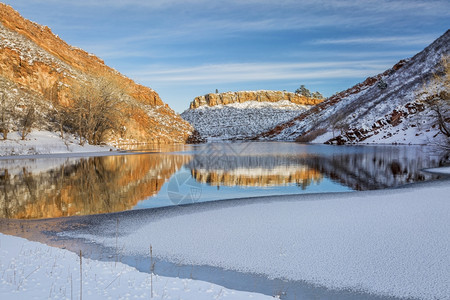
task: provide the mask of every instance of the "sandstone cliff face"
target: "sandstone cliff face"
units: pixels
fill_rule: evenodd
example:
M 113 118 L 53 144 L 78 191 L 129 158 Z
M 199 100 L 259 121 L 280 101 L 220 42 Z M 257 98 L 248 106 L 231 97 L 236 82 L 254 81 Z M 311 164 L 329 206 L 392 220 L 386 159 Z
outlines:
M 324 101 L 320 99 L 308 98 L 291 92 L 277 91 L 271 91 L 261 90 L 259 91 L 244 91 L 220 93 L 212 93 L 197 97 L 190 103 L 190 109 L 194 109 L 206 105 L 208 106 L 225 105 L 233 103 L 241 103 L 249 101 L 268 102 L 276 102 L 284 100 L 287 100 L 295 104 L 304 105 L 315 105 Z
M 117 89 L 121 91 L 122 97 L 130 104 L 124 121 L 127 129 L 121 138 L 121 142 L 145 142 L 176 143 L 185 142 L 191 131 L 191 126 L 181 118 L 161 100 L 159 96 L 154 90 L 138 84 L 111 68 L 105 65 L 103 61 L 94 55 L 75 47 L 69 45 L 54 34 L 48 27 L 39 25 L 23 18 L 17 11 L 7 5 L 0 3 L 0 76 L 7 80 L 12 82 L 23 88 L 40 95 L 49 102 L 56 102 L 66 105 L 70 105 L 73 97 L 71 87 L 100 78 L 107 81 Z

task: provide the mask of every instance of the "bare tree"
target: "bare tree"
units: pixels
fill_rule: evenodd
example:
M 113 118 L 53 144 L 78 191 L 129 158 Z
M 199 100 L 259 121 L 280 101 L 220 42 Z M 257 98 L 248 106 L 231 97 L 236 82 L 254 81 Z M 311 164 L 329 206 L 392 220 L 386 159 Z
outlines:
M 59 129 L 61 138 L 64 139 L 64 128 L 67 122 L 70 111 L 67 106 L 62 103 L 61 102 L 59 97 L 60 89 L 61 91 L 62 76 L 58 76 L 57 79 L 51 87 L 47 91 L 47 97 L 52 104 L 52 121 L 56 123 Z
M 6 95 L 2 92 L 0 95 L 0 129 L 3 136 L 3 139 L 6 141 L 9 130 L 9 117 L 8 108 L 6 100 Z
M 14 100 L 7 96 L 4 92 L 0 92 L 0 131 L 2 135 L 4 140 L 6 140 L 11 129 L 12 121 L 14 119 L 15 107 L 16 104 Z
M 70 113 L 70 109 L 62 104 L 55 102 L 53 105 L 51 113 L 52 113 L 52 121 L 56 123 L 60 132 L 60 135 L 63 140 L 64 138 L 65 127 L 68 123 L 68 121 Z
M 439 129 L 441 133 L 448 137 L 448 142 L 450 145 L 450 60 L 449 56 L 444 56 L 439 69 L 433 76 L 432 80 L 424 87 L 422 92 L 425 96 L 424 103 L 434 111 Z
M 25 140 L 26 136 L 30 133 L 33 126 L 36 121 L 37 118 L 35 106 L 32 102 L 23 108 L 22 114 L 19 121 L 21 138 L 23 140 Z
M 335 131 L 338 131 L 340 135 L 344 134 L 346 130 L 347 131 L 349 127 L 349 126 L 344 120 L 346 115 L 342 112 L 337 112 L 339 113 L 335 113 L 330 119 L 330 123 L 332 128 L 333 136 L 334 139 L 335 135 Z
M 113 85 L 110 81 L 100 79 L 84 85 L 76 87 L 73 105 L 71 108 L 72 113 L 69 121 L 71 128 L 78 134 L 81 146 L 86 142 L 97 145 L 102 143 L 106 138 L 108 133 L 113 130 L 120 130 L 121 125 L 121 108 L 123 95 Z

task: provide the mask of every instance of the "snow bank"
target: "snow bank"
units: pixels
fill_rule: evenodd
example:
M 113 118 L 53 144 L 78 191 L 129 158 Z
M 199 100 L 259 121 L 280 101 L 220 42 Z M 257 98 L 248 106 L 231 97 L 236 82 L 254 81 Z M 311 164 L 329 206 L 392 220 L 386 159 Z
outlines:
M 186 264 L 208 265 L 245 272 L 264 274 L 268 277 L 304 281 L 334 289 L 346 289 L 362 291 L 379 295 L 428 299 L 450 299 L 450 265 L 450 202 L 448 198 L 450 187 L 448 181 L 402 189 L 335 194 L 307 195 L 272 197 L 249 201 L 222 202 L 186 207 L 171 211 L 154 211 L 131 219 L 126 225 L 126 231 L 118 242 L 127 254 L 147 255 L 148 245 L 153 244 L 154 253 L 161 258 Z M 102 242 L 106 246 L 116 247 L 116 238 L 79 232 L 76 236 Z M 109 227 L 114 228 L 114 219 L 101 225 L 100 232 L 107 232 Z
M 41 299 L 45 298 L 64 299 L 80 299 L 80 261 L 77 255 L 69 251 L 51 247 L 24 239 L 0 234 L 0 298 L 5 300 L 10 299 Z M 83 299 L 112 299 L 151 298 L 151 275 L 137 271 L 136 269 L 120 263 L 97 261 L 83 258 L 82 273 L 82 286 Z M 153 276 L 153 299 L 274 299 L 271 297 L 254 293 L 230 290 L 217 285 L 197 280 Z
M 101 152 L 115 150 L 115 148 L 108 146 L 96 146 L 85 144 L 84 146 L 80 146 L 75 138 L 69 135 L 64 139 L 60 137 L 59 133 L 47 131 L 33 131 L 27 136 L 25 140 L 21 140 L 20 135 L 16 132 L 9 133 L 7 140 L 0 140 L 0 156 L 32 155 L 43 154 L 74 153 Z

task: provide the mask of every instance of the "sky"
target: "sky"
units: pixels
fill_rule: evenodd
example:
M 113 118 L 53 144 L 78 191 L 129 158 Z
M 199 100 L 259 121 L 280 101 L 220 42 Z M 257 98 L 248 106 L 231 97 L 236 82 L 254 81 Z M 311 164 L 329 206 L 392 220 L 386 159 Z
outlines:
M 177 112 L 183 112 L 194 98 L 207 93 L 246 90 L 279 90 L 294 91 L 302 84 L 312 91 L 320 91 L 325 97 L 346 89 L 389 68 L 401 59 L 410 57 L 419 52 L 450 28 L 450 1 L 446 0 L 327 0 L 153 0 L 1 0 L 17 10 L 26 18 L 51 28 L 54 33 L 73 46 L 79 47 L 102 58 L 106 64 L 139 83 L 152 88 Z

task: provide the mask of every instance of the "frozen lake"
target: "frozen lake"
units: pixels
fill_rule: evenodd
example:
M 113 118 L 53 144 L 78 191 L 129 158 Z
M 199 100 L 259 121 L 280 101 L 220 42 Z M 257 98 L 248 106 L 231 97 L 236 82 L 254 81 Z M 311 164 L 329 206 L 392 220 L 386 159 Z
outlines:
M 439 180 L 442 176 L 421 171 L 439 165 L 441 157 L 439 151 L 430 147 L 408 146 L 344 146 L 307 145 L 292 143 L 257 143 L 211 144 L 140 150 L 136 154 L 78 158 L 51 157 L 10 160 L 0 160 L 1 209 L 0 232 L 20 236 L 77 252 L 81 249 L 87 258 L 124 262 L 144 272 L 151 270 L 148 249 L 151 243 L 155 254 L 155 273 L 171 277 L 192 278 L 212 282 L 229 288 L 280 296 L 284 299 L 310 298 L 331 299 L 392 299 L 384 290 L 394 289 L 396 295 L 421 295 L 420 285 L 412 284 L 411 288 L 395 289 L 412 283 L 395 282 L 412 270 L 402 268 L 424 259 L 446 260 L 445 248 L 449 239 L 442 239 L 443 246 L 432 250 L 426 246 L 436 243 L 427 222 L 423 223 L 416 218 L 417 214 L 427 214 L 437 228 L 448 225 L 442 217 L 448 208 L 446 203 L 438 199 L 429 205 L 423 197 L 409 201 L 414 192 L 401 192 L 381 201 L 384 189 Z M 371 261 L 379 261 L 381 266 L 396 268 L 394 280 L 388 277 Z M 432 272 L 445 275 L 445 271 L 435 267 Z M 383 237 L 371 231 L 378 226 Z M 352 191 L 380 190 L 361 194 Z M 348 261 L 348 253 L 354 253 L 355 257 Z M 374 291 L 370 292 L 372 287 L 368 283 L 376 283 Z

